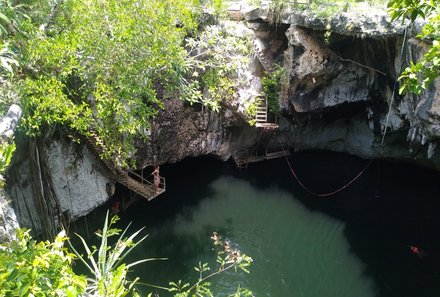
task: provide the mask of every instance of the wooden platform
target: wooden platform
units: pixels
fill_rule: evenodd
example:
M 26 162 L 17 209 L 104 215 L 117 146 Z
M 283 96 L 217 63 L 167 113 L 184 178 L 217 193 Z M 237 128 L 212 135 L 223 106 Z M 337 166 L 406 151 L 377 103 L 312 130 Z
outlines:
M 271 129 L 275 129 L 279 128 L 279 125 L 274 123 L 257 123 L 256 122 L 255 127 L 260 128 Z
M 276 151 L 274 152 L 266 153 L 265 160 L 267 160 L 289 156 L 290 154 L 290 152 L 288 151 Z
M 256 156 L 248 155 L 243 155 L 245 154 L 233 156 L 232 157 L 236 164 L 237 168 L 241 169 L 246 168 L 247 168 L 249 164 L 259 162 L 266 160 L 268 160 L 285 157 L 286 156 L 290 156 L 290 152 L 281 150 L 281 151 L 268 152 L 266 155 L 260 155 Z

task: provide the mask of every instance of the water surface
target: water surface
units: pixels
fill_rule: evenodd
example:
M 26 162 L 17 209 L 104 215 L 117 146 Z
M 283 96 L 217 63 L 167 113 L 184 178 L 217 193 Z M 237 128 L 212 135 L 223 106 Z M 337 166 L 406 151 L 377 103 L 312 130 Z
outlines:
M 284 159 L 254 165 L 244 172 L 238 172 L 231 163 L 224 163 L 209 159 L 185 161 L 162 169 L 162 174 L 167 177 L 167 192 L 149 203 L 141 201 L 122 215 L 122 224 L 133 221 L 133 229 L 146 225 L 150 237 L 133 254 L 133 259 L 148 257 L 169 257 L 167 261 L 151 262 L 138 267 L 136 271 L 146 282 L 163 285 L 172 280 L 194 280 L 196 275 L 193 268 L 200 260 L 215 266 L 213 246 L 209 237 L 213 231 L 218 232 L 235 246 L 254 259 L 250 275 L 227 273 L 212 281 L 217 296 L 224 296 L 239 285 L 252 289 L 256 296 L 355 297 L 393 297 L 432 297 L 440 295 L 439 226 L 439 174 L 413 166 L 379 162 L 373 163 L 363 176 L 348 189 L 331 198 L 316 198 L 303 191 L 293 179 Z M 291 161 L 305 183 L 316 191 L 334 190 L 359 172 L 368 162 L 344 155 L 318 152 L 310 152 L 292 156 Z M 418 245 L 424 252 L 423 258 L 413 255 L 408 248 L 412 245 Z M 167 295 L 159 290 L 161 296 Z

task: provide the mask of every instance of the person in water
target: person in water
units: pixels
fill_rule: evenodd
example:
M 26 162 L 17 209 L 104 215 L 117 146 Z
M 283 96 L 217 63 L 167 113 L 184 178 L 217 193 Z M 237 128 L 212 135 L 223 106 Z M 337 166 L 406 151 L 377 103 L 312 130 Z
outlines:
M 428 254 L 419 247 L 415 245 L 413 245 L 409 246 L 409 247 L 411 254 L 412 254 L 421 258 L 427 256 Z
M 112 205 L 111 209 L 111 213 L 109 214 L 113 215 L 116 214 L 120 212 L 120 204 L 119 200 L 115 200 Z
M 412 254 L 416 255 L 421 256 L 421 253 L 419 247 L 415 246 L 410 246 L 410 250 Z

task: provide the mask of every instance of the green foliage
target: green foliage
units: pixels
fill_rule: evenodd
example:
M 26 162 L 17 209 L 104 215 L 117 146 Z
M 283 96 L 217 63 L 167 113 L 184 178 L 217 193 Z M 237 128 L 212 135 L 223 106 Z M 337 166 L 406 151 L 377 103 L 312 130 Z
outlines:
M 80 255 L 72 246 L 74 252 L 87 268 L 93 277 L 89 278 L 89 283 L 86 291 L 92 295 L 104 297 L 121 297 L 126 295 L 133 290 L 135 284 L 138 279 L 131 281 L 127 281 L 127 274 L 129 269 L 134 266 L 144 262 L 153 260 L 155 259 L 144 259 L 128 264 L 123 262 L 130 252 L 148 236 L 145 236 L 135 242 L 135 239 L 143 229 L 143 228 L 125 238 L 128 227 L 121 233 L 122 230 L 114 228 L 114 224 L 120 219 L 116 216 L 111 217 L 110 222 L 108 212 L 106 218 L 102 232 L 96 234 L 102 239 L 99 248 L 95 247 L 89 247 L 85 240 L 78 234 L 86 252 L 85 256 Z M 115 236 L 119 236 L 114 246 L 109 244 L 109 239 Z
M 268 103 L 269 111 L 274 114 L 279 114 L 279 103 L 278 99 L 281 88 L 281 80 L 285 72 L 282 67 L 276 67 L 276 69 L 270 73 L 266 73 L 266 74 L 262 79 L 263 92 L 267 99 Z
M 237 95 L 238 79 L 237 70 L 244 67 L 247 62 L 246 58 L 250 53 L 250 41 L 246 37 L 229 34 L 227 28 L 223 26 L 218 25 L 214 26 L 209 26 L 196 38 L 188 38 L 186 41 L 188 48 L 190 63 L 188 79 L 184 79 L 184 87 L 182 93 L 182 98 L 191 104 L 196 103 L 200 103 L 214 111 L 218 111 L 221 103 L 226 104 L 230 103 Z
M 281 23 L 281 17 L 284 12 L 289 8 L 290 2 L 289 0 L 274 0 L 270 2 L 269 7 L 270 23 L 274 24 L 276 26 Z
M 217 250 L 217 267 L 214 271 L 208 264 L 199 262 L 198 265 L 194 268 L 198 275 L 198 280 L 193 284 L 185 283 L 181 281 L 169 283 L 170 287 L 168 291 L 174 293 L 174 297 L 212 297 L 214 296 L 211 290 L 211 283 L 209 280 L 216 276 L 229 270 L 240 271 L 247 273 L 249 273 L 248 269 L 252 262 L 252 258 L 244 254 L 239 250 L 231 247 L 229 242 L 223 241 L 219 235 L 215 231 L 211 239 L 213 240 Z M 254 296 L 252 292 L 239 286 L 236 291 L 228 295 L 228 297 L 249 297 Z
M 411 92 L 415 94 L 419 94 L 425 89 L 439 76 L 440 68 L 440 1 L 436 0 L 422 0 L 424 1 L 407 0 L 403 1 L 391 0 L 388 5 L 391 16 L 393 20 L 401 19 L 403 23 L 406 18 L 413 22 L 419 17 L 427 20 L 422 30 L 422 33 L 417 36 L 418 38 L 432 41 L 432 45 L 422 58 L 416 62 L 411 62 L 410 66 L 403 71 L 399 79 L 401 83 L 399 91 L 402 94 L 407 92 Z
M 19 65 L 15 55 L 10 48 L 8 43 L 3 43 L 0 39 L 0 77 L 3 76 L 12 75 L 14 72 L 13 66 L 18 67 Z
M 20 53 L 23 75 L 23 79 L 18 84 L 24 107 L 22 128 L 30 135 L 37 135 L 49 125 L 62 125 L 83 135 L 90 133 L 97 133 L 103 146 L 103 157 L 119 159 L 122 166 L 127 164 L 127 160 L 133 151 L 134 140 L 138 137 L 145 139 L 150 120 L 163 105 L 161 99 L 165 97 L 173 97 L 179 88 L 180 79 L 186 68 L 186 51 L 183 45 L 184 38 L 197 28 L 196 16 L 200 9 L 196 1 L 172 0 L 133 1 L 107 0 L 98 1 L 86 0 L 65 0 L 48 9 L 45 5 L 35 17 L 22 23 L 14 45 Z M 162 97 L 157 96 L 159 91 Z M 40 23 L 44 19 L 46 23 Z
M 222 71 L 215 68 L 209 68 L 202 76 L 203 89 L 207 91 L 207 96 L 203 98 L 201 102 L 205 105 L 210 107 L 213 111 L 219 111 L 220 105 L 222 101 L 232 100 L 236 95 L 236 82 L 226 75 L 222 74 Z
M 94 246 L 90 247 L 80 235 L 79 237 L 87 254 L 81 255 L 71 244 L 71 248 L 75 254 L 70 253 L 64 246 L 64 242 L 68 240 L 64 231 L 59 234 L 52 243 L 48 242 L 38 242 L 31 238 L 29 231 L 17 230 L 17 238 L 8 244 L 0 245 L 0 296 L 42 296 L 61 296 L 65 297 L 88 296 L 110 297 L 135 296 L 142 296 L 135 286 L 139 279 L 139 277 L 130 282 L 127 278 L 128 271 L 136 265 L 153 260 L 165 260 L 163 259 L 143 259 L 129 264 L 125 262 L 128 254 L 148 236 L 136 239 L 143 228 L 127 236 L 128 227 L 123 231 L 114 227 L 119 218 L 115 216 L 109 219 L 108 212 L 102 231 L 96 234 L 101 238 L 99 248 Z M 253 259 L 234 248 L 215 233 L 212 238 L 217 249 L 217 267 L 214 271 L 206 264 L 199 263 L 195 268 L 198 274 L 198 280 L 193 284 L 179 282 L 171 282 L 169 288 L 158 287 L 171 293 L 176 297 L 193 297 L 212 296 L 210 280 L 216 276 L 230 270 L 247 272 Z M 72 269 L 74 259 L 78 259 L 83 263 L 92 276 L 88 278 L 75 274 Z M 239 286 L 236 291 L 230 293 L 229 297 L 253 297 L 252 292 Z M 110 245 L 110 241 L 116 243 Z
M 10 143 L 1 143 L 0 146 L 0 174 L 4 172 L 5 170 L 9 165 L 11 161 L 12 157 L 13 154 L 16 148 L 16 147 L 15 143 L 8 144 Z
M 419 17 L 424 18 L 430 15 L 434 11 L 436 10 L 436 5 L 438 5 L 438 0 L 391 0 L 388 3 L 389 12 L 393 21 L 398 19 L 402 19 L 402 25 L 407 17 L 412 23 Z
M 0 246 L 0 288 L 0 296 L 62 296 L 73 297 L 78 296 L 85 291 L 86 283 L 85 277 L 77 276 L 70 267 L 75 256 L 67 251 L 64 247 L 64 241 L 67 239 L 63 231 L 58 235 L 53 243 L 45 242 L 37 242 L 29 236 L 29 231 L 17 230 L 17 239 L 6 246 Z
M 254 126 L 256 123 L 256 115 L 257 107 L 257 103 L 254 99 L 254 101 L 250 103 L 247 107 L 245 111 L 245 115 L 246 114 L 248 118 L 248 122 L 250 126 Z
M 201 5 L 208 9 L 212 9 L 213 13 L 218 16 L 222 13 L 224 9 L 224 5 L 223 0 L 202 0 L 200 1 Z
M 0 143 L 0 188 L 4 187 L 4 180 L 3 180 L 1 175 L 2 175 L 9 165 L 12 159 L 13 153 L 15 152 L 16 146 L 14 142 L 10 143 Z
M 25 11 L 25 6 L 18 1 L 4 0 L 0 0 L 0 37 L 5 37 L 6 35 L 13 34 L 17 29 L 19 23 L 24 19 L 29 18 Z
M 365 9 L 365 7 L 379 7 L 381 8 L 385 6 L 386 0 L 370 0 L 366 1 L 352 0 L 334 0 L 330 1 L 326 0 L 311 0 L 307 10 L 313 11 L 318 17 L 323 18 L 330 18 L 342 12 L 363 12 Z
M 0 0 L 0 69 L 0 78 L 14 74 L 14 68 L 18 67 L 19 65 L 16 54 L 12 50 L 9 36 L 14 34 L 19 26 L 19 23 L 28 18 L 28 17 L 24 10 L 24 5 L 15 3 L 17 1 L 5 0 Z

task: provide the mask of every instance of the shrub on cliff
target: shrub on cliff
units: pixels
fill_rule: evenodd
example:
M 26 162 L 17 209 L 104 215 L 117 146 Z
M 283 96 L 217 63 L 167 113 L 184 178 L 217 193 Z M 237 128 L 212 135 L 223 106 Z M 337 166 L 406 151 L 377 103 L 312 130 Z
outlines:
M 400 77 L 401 84 L 400 93 L 410 92 L 419 94 L 431 84 L 440 74 L 440 0 L 390 0 L 388 5 L 392 20 L 401 19 L 403 23 L 406 18 L 413 22 L 418 18 L 422 18 L 426 21 L 421 32 L 417 37 L 430 43 L 430 47 L 423 57 L 418 61 L 413 61 L 403 72 Z

